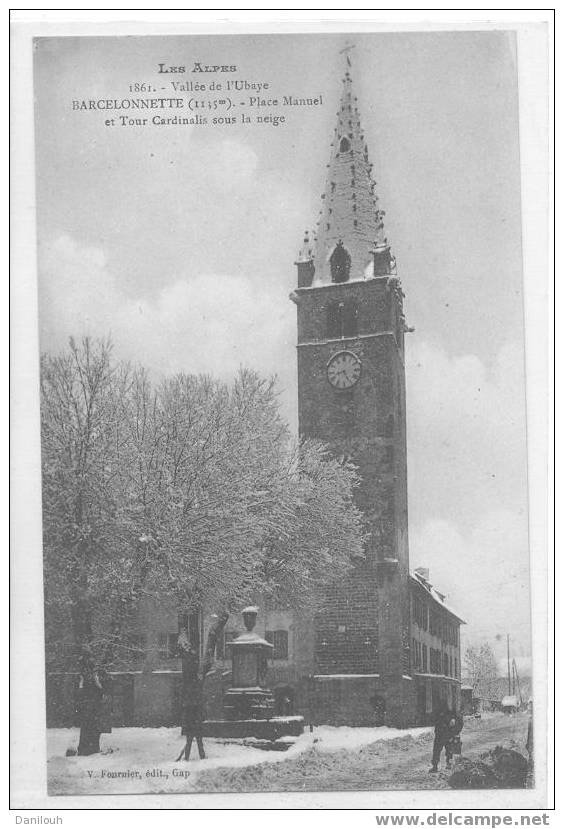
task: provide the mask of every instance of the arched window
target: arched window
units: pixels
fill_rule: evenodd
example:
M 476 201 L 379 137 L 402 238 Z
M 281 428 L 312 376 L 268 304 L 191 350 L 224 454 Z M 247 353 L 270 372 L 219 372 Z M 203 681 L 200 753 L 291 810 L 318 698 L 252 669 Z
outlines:
M 342 242 L 339 240 L 330 258 L 330 266 L 332 283 L 342 283 L 348 281 L 350 276 L 351 258 L 349 253 L 344 247 Z
M 345 137 L 343 137 L 340 142 L 339 147 L 339 152 L 348 152 L 350 149 L 350 144 L 349 140 Z

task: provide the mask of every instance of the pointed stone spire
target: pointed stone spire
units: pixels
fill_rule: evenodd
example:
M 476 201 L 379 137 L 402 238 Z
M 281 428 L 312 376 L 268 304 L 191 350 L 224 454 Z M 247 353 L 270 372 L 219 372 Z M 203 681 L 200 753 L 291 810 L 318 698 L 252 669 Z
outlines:
M 379 208 L 367 146 L 361 126 L 357 102 L 352 86 L 351 63 L 348 50 L 344 50 L 346 54 L 346 65 L 342 92 L 328 170 L 325 192 L 322 196 L 322 208 L 317 235 L 313 282 L 313 286 L 352 280 L 361 280 L 390 273 L 390 251 L 384 232 L 383 218 L 385 214 Z

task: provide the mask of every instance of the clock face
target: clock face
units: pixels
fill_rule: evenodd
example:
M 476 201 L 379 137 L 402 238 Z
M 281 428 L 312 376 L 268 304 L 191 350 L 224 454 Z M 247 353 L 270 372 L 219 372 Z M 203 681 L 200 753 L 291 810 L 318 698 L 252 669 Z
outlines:
M 350 388 L 356 384 L 360 377 L 361 373 L 361 363 L 357 356 L 351 352 L 343 351 L 334 355 L 327 364 L 327 377 L 332 386 L 337 389 L 345 389 Z

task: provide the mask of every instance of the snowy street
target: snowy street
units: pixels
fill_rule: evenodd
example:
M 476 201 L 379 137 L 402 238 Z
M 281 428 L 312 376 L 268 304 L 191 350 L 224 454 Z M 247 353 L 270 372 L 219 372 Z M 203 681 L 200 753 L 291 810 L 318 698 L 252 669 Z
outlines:
M 409 789 L 447 788 L 446 774 L 432 775 L 428 773 L 434 729 L 349 728 L 321 726 L 294 739 L 288 751 L 266 751 L 240 741 L 205 740 L 207 759 L 199 761 L 195 744 L 190 762 L 174 762 L 184 743 L 177 728 L 119 728 L 101 738 L 102 753 L 88 757 L 65 757 L 66 748 L 77 746 L 78 729 L 49 729 L 47 738 L 49 794 L 116 794 L 215 791 L 291 791 Z M 498 745 L 514 745 L 524 752 L 528 718 L 524 713 L 512 717 L 494 713 L 479 720 L 467 719 L 462 735 L 464 756 L 475 759 L 483 752 Z

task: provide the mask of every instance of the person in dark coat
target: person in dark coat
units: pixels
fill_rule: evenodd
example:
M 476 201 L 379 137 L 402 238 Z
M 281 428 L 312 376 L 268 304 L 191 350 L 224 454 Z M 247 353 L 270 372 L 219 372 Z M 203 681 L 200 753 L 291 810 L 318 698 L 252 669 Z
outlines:
M 450 709 L 446 702 L 441 702 L 438 709 L 435 719 L 435 734 L 433 748 L 431 773 L 437 773 L 443 747 L 445 749 L 446 761 L 446 769 L 450 768 L 452 759 L 452 740 L 460 735 L 463 725 L 463 720 L 461 715 L 454 710 Z
M 199 657 L 197 651 L 191 644 L 186 630 L 182 629 L 179 635 L 177 646 L 177 653 L 182 662 L 182 707 L 181 734 L 186 737 L 186 744 L 177 760 L 183 757 L 187 762 L 189 759 L 193 740 L 196 739 L 200 759 L 205 759 L 205 754 L 202 733 L 202 725 L 204 717 L 203 678 L 200 672 Z
M 202 734 L 205 709 L 204 690 L 205 677 L 211 673 L 218 639 L 224 628 L 229 617 L 227 612 L 223 610 L 209 628 L 204 658 L 201 666 L 197 649 L 190 641 L 188 624 L 185 622 L 180 629 L 177 644 L 177 656 L 182 660 L 182 725 L 181 734 L 186 736 L 186 744 L 176 761 L 183 759 L 189 760 L 192 743 L 195 737 L 197 743 L 200 759 L 205 759 L 205 754 Z
M 79 661 L 79 674 L 77 692 L 77 710 L 80 727 L 80 736 L 77 754 L 81 756 L 85 756 L 100 752 L 100 734 L 111 732 L 109 709 L 111 705 L 111 699 L 109 695 L 109 684 L 106 672 L 97 666 L 94 658 L 89 648 L 84 648 Z

